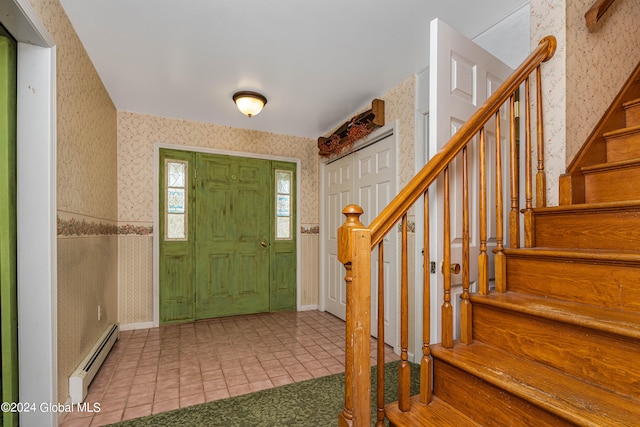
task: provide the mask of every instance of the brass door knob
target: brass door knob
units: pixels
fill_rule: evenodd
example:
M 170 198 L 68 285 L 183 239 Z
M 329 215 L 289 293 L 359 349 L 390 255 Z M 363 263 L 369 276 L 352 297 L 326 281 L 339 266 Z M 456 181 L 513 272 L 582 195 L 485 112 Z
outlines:
M 461 270 L 461 268 L 460 264 L 456 263 L 450 265 L 450 270 L 452 274 L 459 274 Z M 442 271 L 444 274 L 444 263 L 442 266 Z
M 263 241 L 260 243 L 262 247 L 267 247 L 268 245 L 268 243 L 264 241 Z

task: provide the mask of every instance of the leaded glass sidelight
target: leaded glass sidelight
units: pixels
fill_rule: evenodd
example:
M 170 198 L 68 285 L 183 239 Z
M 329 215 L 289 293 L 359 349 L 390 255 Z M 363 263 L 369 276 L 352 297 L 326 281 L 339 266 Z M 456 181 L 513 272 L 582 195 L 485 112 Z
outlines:
M 276 222 L 275 226 L 276 230 L 275 238 L 278 240 L 292 240 L 292 208 L 291 203 L 292 197 L 291 192 L 293 175 L 291 171 L 277 170 L 275 172 L 275 200 Z
M 165 240 L 187 240 L 188 191 L 187 182 L 188 162 L 184 161 L 167 159 L 165 162 L 165 185 Z

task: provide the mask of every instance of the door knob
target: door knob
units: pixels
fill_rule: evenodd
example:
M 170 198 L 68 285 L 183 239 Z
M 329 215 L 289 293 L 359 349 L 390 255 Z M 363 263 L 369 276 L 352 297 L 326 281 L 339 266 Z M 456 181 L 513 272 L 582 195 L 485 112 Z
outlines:
M 267 247 L 268 245 L 268 243 L 264 241 L 263 241 L 260 243 L 262 247 Z
M 459 274 L 461 270 L 461 268 L 460 264 L 456 263 L 450 265 L 450 270 L 452 274 Z M 442 270 L 444 273 L 444 263 L 442 266 Z

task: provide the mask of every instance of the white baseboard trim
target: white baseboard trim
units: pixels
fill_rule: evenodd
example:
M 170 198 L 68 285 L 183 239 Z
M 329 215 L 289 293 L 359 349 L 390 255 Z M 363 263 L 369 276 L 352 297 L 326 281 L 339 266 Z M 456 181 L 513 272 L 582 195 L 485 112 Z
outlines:
M 303 305 L 305 306 L 300 306 L 298 309 L 298 311 L 306 311 L 319 310 L 318 305 Z
M 121 331 L 133 330 L 142 329 L 147 329 L 155 327 L 153 322 L 142 322 L 144 323 L 121 324 L 119 326 Z

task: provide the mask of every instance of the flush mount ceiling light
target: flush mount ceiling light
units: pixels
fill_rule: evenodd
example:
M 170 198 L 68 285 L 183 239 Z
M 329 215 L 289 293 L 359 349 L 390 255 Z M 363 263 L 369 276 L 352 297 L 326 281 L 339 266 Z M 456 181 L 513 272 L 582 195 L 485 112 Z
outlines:
M 267 99 L 262 95 L 258 93 L 249 91 L 242 91 L 234 94 L 233 99 L 236 104 L 238 109 L 244 114 L 248 116 L 249 118 L 260 113 L 264 106 L 267 102 Z

